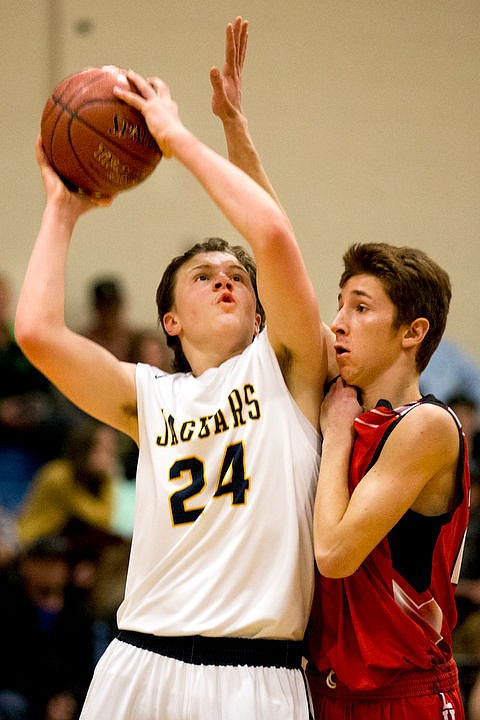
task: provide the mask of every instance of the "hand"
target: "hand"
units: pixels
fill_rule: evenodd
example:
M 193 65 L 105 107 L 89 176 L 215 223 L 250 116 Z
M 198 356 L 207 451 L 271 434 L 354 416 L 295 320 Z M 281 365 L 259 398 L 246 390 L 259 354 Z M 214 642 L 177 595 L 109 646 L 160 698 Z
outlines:
M 137 92 L 127 90 L 119 86 L 115 86 L 114 91 L 115 95 L 142 113 L 151 132 L 164 156 L 168 158 L 173 156 L 172 140 L 175 134 L 185 130 L 179 118 L 177 104 L 172 100 L 168 86 L 159 78 L 155 77 L 146 79 L 132 70 L 127 70 L 127 77 L 135 87 Z
M 329 431 L 336 435 L 344 432 L 350 434 L 353 439 L 353 423 L 355 418 L 362 412 L 362 408 L 358 402 L 356 388 L 348 385 L 339 377 L 331 386 L 322 404 L 320 414 L 320 424 L 322 435 L 325 436 Z
M 57 203 L 68 209 L 73 216 L 78 216 L 98 206 L 110 206 L 115 196 L 107 198 L 97 199 L 87 195 L 81 191 L 73 192 L 68 189 L 59 176 L 54 170 L 50 164 L 45 154 L 41 136 L 38 136 L 36 143 L 36 154 L 37 162 L 40 168 L 47 198 L 47 203 Z
M 242 72 L 246 53 L 248 36 L 248 22 L 237 16 L 234 24 L 229 23 L 226 28 L 225 61 L 221 74 L 217 67 L 213 67 L 210 72 L 210 79 L 213 90 L 212 103 L 212 112 L 223 121 L 230 119 L 242 114 L 241 97 Z

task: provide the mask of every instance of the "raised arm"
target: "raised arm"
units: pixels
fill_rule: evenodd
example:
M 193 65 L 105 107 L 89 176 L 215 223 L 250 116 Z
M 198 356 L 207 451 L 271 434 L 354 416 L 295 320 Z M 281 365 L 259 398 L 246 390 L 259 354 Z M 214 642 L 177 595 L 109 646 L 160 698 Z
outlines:
M 68 251 L 74 228 L 81 215 L 100 204 L 110 204 L 106 201 L 95 202 L 82 195 L 70 192 L 49 165 L 44 155 L 40 138 L 37 142 L 37 159 L 41 169 L 47 200 L 37 239 L 28 264 L 17 308 L 15 323 L 16 339 L 26 356 L 45 375 L 75 404 L 87 413 L 137 439 L 136 399 L 134 366 L 121 363 L 105 349 L 68 328 L 64 320 L 65 269 Z
M 167 86 L 158 78 L 146 80 L 134 72 L 129 72 L 129 78 L 137 86 L 138 94 L 120 88 L 116 90 L 117 95 L 142 112 L 150 129 L 165 157 L 174 157 L 194 175 L 229 221 L 250 245 L 256 258 L 259 294 L 266 312 L 269 337 L 282 365 L 287 383 L 305 413 L 316 425 L 320 394 L 326 371 L 326 357 L 316 298 L 289 220 L 270 195 L 241 170 L 206 146 L 183 126 Z
M 229 23 L 226 29 L 225 52 L 225 61 L 221 71 L 215 66 L 210 69 L 210 79 L 213 91 L 212 100 L 212 109 L 214 113 L 222 122 L 226 140 L 229 160 L 244 171 L 262 187 L 279 203 L 278 198 L 265 171 L 260 157 L 256 149 L 248 129 L 248 121 L 241 104 L 242 86 L 242 76 L 247 47 L 248 35 L 248 22 L 237 16 L 235 23 Z
M 242 78 L 248 40 L 248 21 L 239 16 L 234 23 L 229 23 L 226 28 L 225 51 L 225 60 L 221 71 L 215 66 L 210 69 L 210 78 L 213 91 L 212 100 L 212 111 L 222 122 L 226 140 L 229 160 L 241 169 L 261 186 L 280 206 L 280 202 L 270 180 L 265 171 L 262 161 L 250 134 L 247 117 L 242 106 Z M 323 322 L 322 326 L 328 355 L 328 380 L 339 374 L 333 347 L 333 336 L 327 325 Z

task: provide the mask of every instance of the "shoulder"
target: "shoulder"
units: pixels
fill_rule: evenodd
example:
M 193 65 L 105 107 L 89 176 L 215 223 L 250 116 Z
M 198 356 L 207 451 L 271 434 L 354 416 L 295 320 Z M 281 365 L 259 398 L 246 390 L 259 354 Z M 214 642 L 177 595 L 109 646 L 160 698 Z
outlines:
M 420 472 L 428 470 L 427 474 L 434 474 L 447 468 L 454 470 L 459 457 L 460 447 L 460 430 L 454 416 L 446 406 L 437 402 L 423 401 L 399 414 L 401 422 L 397 423 L 386 442 L 384 450 L 390 463 L 399 462 L 411 472 Z
M 446 432 L 448 434 L 458 435 L 459 429 L 459 424 L 455 415 L 446 404 L 438 400 L 432 395 L 428 395 L 418 402 L 412 408 L 408 408 L 399 414 L 405 414 L 405 420 L 408 420 L 412 427 L 418 425 L 432 431 Z
M 395 429 L 396 434 L 402 433 L 415 437 L 419 444 L 423 439 L 428 438 L 434 441 L 445 443 L 453 440 L 458 441 L 459 427 L 453 413 L 449 410 L 447 406 L 433 399 L 426 399 L 407 409 L 400 413 L 400 419 L 402 420 Z

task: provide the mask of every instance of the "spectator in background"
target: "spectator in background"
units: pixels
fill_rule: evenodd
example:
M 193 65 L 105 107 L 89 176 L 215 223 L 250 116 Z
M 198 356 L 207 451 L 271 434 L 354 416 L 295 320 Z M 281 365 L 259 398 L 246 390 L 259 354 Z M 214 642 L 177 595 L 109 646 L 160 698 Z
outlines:
M 0 506 L 0 573 L 9 568 L 11 564 L 16 558 L 19 547 L 16 517 Z
M 458 624 L 453 633 L 453 650 L 459 670 L 459 679 L 465 706 L 468 710 L 467 715 L 468 720 L 480 720 L 480 476 L 473 473 L 471 477 L 472 485 L 470 519 L 466 538 L 460 578 L 456 590 L 456 602 L 459 619 Z
M 93 649 L 91 620 L 85 607 L 69 593 L 70 572 L 66 539 L 51 536 L 39 539 L 25 550 L 18 558 L 18 564 L 2 577 L 0 592 L 0 629 L 1 641 L 0 664 L 0 720 L 75 720 L 93 671 Z
M 83 330 L 82 334 L 106 348 L 119 359 L 128 362 L 132 361 L 132 348 L 139 330 L 132 325 L 127 317 L 126 295 L 120 279 L 114 276 L 110 276 L 93 279 L 90 288 L 90 304 L 92 315 L 90 322 Z
M 127 296 L 120 279 L 115 276 L 106 276 L 93 279 L 90 286 L 90 304 L 92 315 L 90 321 L 81 333 L 106 348 L 119 359 L 128 362 L 143 362 L 154 365 L 166 371 L 170 371 L 173 354 L 167 346 L 163 333 L 149 327 L 141 328 L 136 326 L 128 319 L 127 304 Z
M 168 372 L 172 370 L 172 365 L 174 356 L 172 350 L 167 345 L 164 333 L 156 329 L 147 328 L 138 332 L 132 344 L 132 362 L 144 363 Z M 121 433 L 120 438 L 120 451 L 125 477 L 131 481 L 135 480 L 138 458 L 138 445 L 125 435 Z
M 87 602 L 95 619 L 104 623 L 103 628 L 96 624 L 95 631 L 101 631 L 107 638 L 100 641 L 100 652 L 116 630 L 115 613 L 123 594 L 130 542 L 128 535 L 120 534 L 118 513 L 125 480 L 119 476 L 118 433 L 112 428 L 86 416 L 72 431 L 66 443 L 64 455 L 44 465 L 33 478 L 30 489 L 18 514 L 18 534 L 21 543 L 26 546 L 45 535 L 59 535 L 67 539 L 69 544 L 69 561 L 72 568 L 72 584 L 78 595 Z
M 472 689 L 469 698 L 467 706 L 468 716 L 468 720 L 480 720 L 480 674 Z
M 445 402 L 454 396 L 461 395 L 470 398 L 475 404 L 480 409 L 480 369 L 473 359 L 466 354 L 457 344 L 450 340 L 444 338 L 434 353 L 427 367 L 420 377 L 420 389 L 423 395 L 432 393 L 439 399 Z
M 126 362 L 145 362 L 168 372 L 171 368 L 173 354 L 167 346 L 164 335 L 153 328 L 138 328 L 128 318 L 126 293 L 120 279 L 115 276 L 96 277 L 90 284 L 90 303 L 92 319 L 80 333 L 106 348 L 119 359 Z M 138 454 L 138 446 L 124 434 L 119 434 L 119 452 L 126 477 L 131 479 L 135 477 Z
M 104 546 L 113 541 L 112 530 L 114 507 L 114 477 L 118 470 L 117 434 L 113 429 L 90 418 L 86 419 L 73 428 L 67 441 L 64 456 L 50 461 L 40 469 L 34 477 L 18 516 L 19 541 L 26 546 L 45 535 L 61 535 L 69 539 L 71 559 L 73 563 L 97 562 Z
M 453 647 L 459 670 L 459 678 L 465 705 L 468 709 L 467 717 L 471 720 L 480 720 L 480 535 L 480 426 L 478 410 L 474 400 L 464 395 L 458 395 L 448 399 L 448 405 L 452 408 L 462 424 L 469 449 L 469 462 L 471 474 L 471 507 L 460 577 L 456 591 L 456 603 L 459 620 L 453 634 Z
M 480 407 L 472 396 L 468 396 L 464 394 L 458 394 L 447 398 L 447 404 L 453 409 L 460 421 L 466 437 L 469 453 L 470 470 L 473 476 L 480 476 L 480 417 L 478 412 Z
M 166 343 L 164 333 L 156 329 L 147 328 L 137 333 L 132 346 L 132 357 L 134 362 L 139 362 L 148 364 L 168 372 L 172 369 L 173 353 Z
M 15 342 L 11 318 L 12 290 L 10 281 L 7 275 L 0 273 L 0 479 L 0 505 L 11 513 L 15 513 L 33 475 L 40 465 L 57 454 L 60 448 L 65 429 L 56 411 L 53 387 L 44 376 L 33 367 Z
M 35 476 L 18 516 L 19 535 L 22 543 L 27 545 L 41 536 L 49 534 L 82 535 L 97 531 L 108 533 L 111 526 L 113 507 L 113 478 L 117 470 L 118 460 L 115 431 L 89 417 L 73 428 L 67 441 L 64 456 L 50 461 L 39 470 Z

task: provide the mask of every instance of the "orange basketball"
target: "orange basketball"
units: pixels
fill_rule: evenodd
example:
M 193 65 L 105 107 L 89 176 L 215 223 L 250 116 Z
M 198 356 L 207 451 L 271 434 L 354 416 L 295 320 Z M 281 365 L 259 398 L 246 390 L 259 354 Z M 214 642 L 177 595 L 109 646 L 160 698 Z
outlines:
M 76 191 L 80 190 L 97 198 L 107 197 L 135 186 L 151 174 L 163 155 L 150 132 L 141 113 L 115 96 L 112 89 L 115 85 L 132 87 L 124 70 L 115 66 L 89 67 L 66 78 L 56 87 L 45 105 L 41 121 L 41 136 L 45 153 L 51 165 L 69 188 Z

